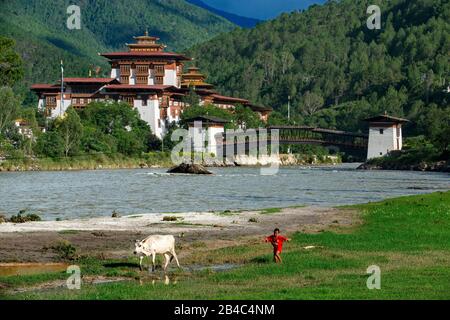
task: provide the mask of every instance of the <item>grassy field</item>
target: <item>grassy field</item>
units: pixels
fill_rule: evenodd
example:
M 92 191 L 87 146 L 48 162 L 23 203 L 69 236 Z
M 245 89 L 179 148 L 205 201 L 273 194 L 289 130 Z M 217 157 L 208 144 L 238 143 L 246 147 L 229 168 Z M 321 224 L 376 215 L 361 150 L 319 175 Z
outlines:
M 189 257 L 181 263 L 215 264 L 239 264 L 239 268 L 223 272 L 214 272 L 208 269 L 193 272 L 177 271 L 168 274 L 171 282 L 168 286 L 162 281 L 153 282 L 137 269 L 136 260 L 118 261 L 102 261 L 85 257 L 79 261 L 83 275 L 100 275 L 112 277 L 130 277 L 129 281 L 97 285 L 83 285 L 81 290 L 56 289 L 21 293 L 13 295 L 4 292 L 1 298 L 14 299 L 450 299 L 450 192 L 432 194 L 397 198 L 376 203 L 347 207 L 354 209 L 357 223 L 352 228 L 334 228 L 313 234 L 297 233 L 290 235 L 293 241 L 286 244 L 283 254 L 284 262 L 281 266 L 272 263 L 269 246 L 256 239 L 240 246 L 210 251 L 204 251 L 195 257 Z M 43 275 L 6 277 L 0 278 L 1 287 L 10 289 L 29 286 L 51 280 L 68 278 L 65 273 Z M 381 268 L 381 290 L 369 290 L 365 284 L 369 275 L 366 271 L 372 264 Z M 307 251 L 305 246 L 317 246 Z

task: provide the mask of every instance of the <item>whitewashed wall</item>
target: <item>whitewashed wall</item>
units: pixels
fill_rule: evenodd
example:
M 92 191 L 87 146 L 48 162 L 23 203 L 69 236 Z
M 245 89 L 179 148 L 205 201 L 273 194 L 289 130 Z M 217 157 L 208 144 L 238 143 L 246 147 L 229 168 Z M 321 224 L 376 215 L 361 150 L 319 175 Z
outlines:
M 370 159 L 384 156 L 389 152 L 397 149 L 397 135 L 395 126 L 388 127 L 374 126 L 369 127 L 369 134 L 368 151 L 367 158 Z M 380 133 L 380 130 L 383 130 L 383 134 Z

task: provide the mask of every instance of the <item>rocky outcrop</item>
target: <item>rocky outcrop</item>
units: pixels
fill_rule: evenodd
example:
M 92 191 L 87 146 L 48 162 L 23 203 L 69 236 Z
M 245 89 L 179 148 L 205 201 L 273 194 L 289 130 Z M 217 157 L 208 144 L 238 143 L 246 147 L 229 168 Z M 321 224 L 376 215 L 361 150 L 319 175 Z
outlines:
M 194 174 L 207 175 L 211 175 L 212 173 L 205 168 L 205 167 L 199 164 L 195 164 L 183 163 L 179 165 L 172 168 L 167 171 L 169 173 L 175 173 Z
M 371 164 L 366 162 L 357 167 L 357 170 L 382 170 L 384 169 L 380 166 L 375 164 Z

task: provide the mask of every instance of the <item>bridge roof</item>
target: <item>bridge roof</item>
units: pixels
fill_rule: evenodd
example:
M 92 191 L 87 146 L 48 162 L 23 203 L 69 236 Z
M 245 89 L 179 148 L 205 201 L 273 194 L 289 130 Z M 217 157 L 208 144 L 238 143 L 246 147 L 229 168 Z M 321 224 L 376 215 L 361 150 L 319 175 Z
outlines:
M 281 130 L 285 129 L 290 130 L 305 130 L 322 133 L 327 133 L 345 136 L 361 137 L 366 138 L 369 136 L 366 134 L 349 132 L 330 129 L 317 128 L 309 126 L 291 126 L 281 125 L 279 126 L 270 126 L 269 129 L 277 129 Z
M 394 123 L 403 123 L 410 122 L 409 120 L 402 118 L 395 117 L 387 115 L 380 115 L 378 116 L 372 117 L 364 120 L 364 121 L 369 122 L 375 122 Z

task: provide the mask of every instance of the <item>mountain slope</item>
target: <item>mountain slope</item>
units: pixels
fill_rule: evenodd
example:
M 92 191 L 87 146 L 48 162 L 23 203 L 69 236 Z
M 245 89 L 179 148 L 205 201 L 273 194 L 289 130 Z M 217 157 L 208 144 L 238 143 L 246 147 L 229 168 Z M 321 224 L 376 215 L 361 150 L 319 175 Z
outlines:
M 207 10 L 222 17 L 239 26 L 245 28 L 251 28 L 257 25 L 261 20 L 245 17 L 231 13 L 211 7 L 202 1 L 200 0 L 185 0 L 188 2 L 202 8 Z
M 209 77 L 208 82 L 216 84 L 222 92 L 250 99 L 261 104 L 272 106 L 286 116 L 287 96 L 291 96 L 291 111 L 296 122 L 353 131 L 364 130 L 363 117 L 386 111 L 395 115 L 407 117 L 414 121 L 410 128 L 418 133 L 427 133 L 429 129 L 428 121 L 435 119 L 437 124 L 442 123 L 441 115 L 447 110 L 450 114 L 449 94 L 444 92 L 450 80 L 450 2 L 443 0 L 425 0 L 409 1 L 405 0 L 379 1 L 383 17 L 381 30 L 369 30 L 366 25 L 367 17 L 366 10 L 373 1 L 361 0 L 343 0 L 339 2 L 331 1 L 322 6 L 314 6 L 304 12 L 285 14 L 274 20 L 260 24 L 252 30 L 235 30 L 192 48 L 190 54 L 198 58 L 196 62 Z
M 131 42 L 133 36 L 142 34 L 147 27 L 151 34 L 160 37 L 162 42 L 168 45 L 168 50 L 180 50 L 211 38 L 220 33 L 232 30 L 236 26 L 225 19 L 181 0 L 87 0 L 80 2 L 81 14 L 81 30 L 69 30 L 66 26 L 66 21 L 69 16 L 66 11 L 71 2 L 67 0 L 0 0 L 0 35 L 16 39 L 17 49 L 26 63 L 26 83 L 54 81 L 59 75 L 59 60 L 64 58 L 67 76 L 87 76 L 90 64 L 103 66 L 102 76 L 106 74 L 108 67 L 104 59 L 98 56 L 98 52 L 123 48 L 126 42 Z

